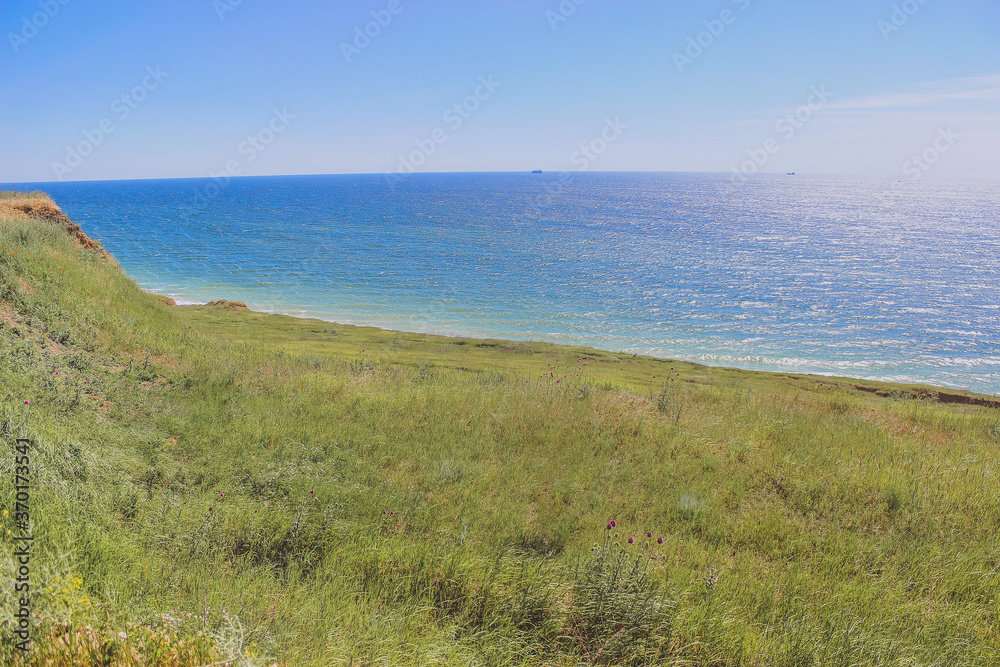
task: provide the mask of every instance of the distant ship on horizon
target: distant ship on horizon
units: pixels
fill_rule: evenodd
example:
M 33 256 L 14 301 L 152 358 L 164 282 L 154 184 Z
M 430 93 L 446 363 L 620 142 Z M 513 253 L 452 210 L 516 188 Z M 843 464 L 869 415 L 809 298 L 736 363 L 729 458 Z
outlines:
M 540 170 L 534 170 L 530 173 L 535 174 L 541 174 L 543 173 L 542 170 L 538 169 Z

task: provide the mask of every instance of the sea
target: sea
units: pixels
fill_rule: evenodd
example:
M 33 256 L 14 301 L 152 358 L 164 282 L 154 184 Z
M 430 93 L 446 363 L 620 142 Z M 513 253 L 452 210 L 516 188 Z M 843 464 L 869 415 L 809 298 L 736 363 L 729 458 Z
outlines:
M 139 286 L 189 305 L 219 299 L 241 300 L 256 310 L 413 332 L 570 344 L 731 367 L 926 384 L 995 394 L 1000 392 L 1000 184 L 995 180 L 918 181 L 837 176 L 771 175 L 735 179 L 724 173 L 524 173 L 328 175 L 37 183 L 16 186 L 43 189 L 91 236 L 101 241 Z

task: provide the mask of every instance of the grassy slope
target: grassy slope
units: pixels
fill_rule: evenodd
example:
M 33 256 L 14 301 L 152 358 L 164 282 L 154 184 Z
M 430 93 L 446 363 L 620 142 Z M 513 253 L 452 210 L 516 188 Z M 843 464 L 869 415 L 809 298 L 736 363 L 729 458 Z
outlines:
M 13 212 L 10 197 L 0 197 L 0 416 L 5 441 L 22 434 L 35 438 L 33 510 L 39 649 L 54 651 L 61 623 L 71 619 L 120 652 L 127 650 L 115 631 L 137 623 L 129 637 L 214 638 L 214 657 L 270 655 L 287 664 L 590 664 L 994 664 L 1000 645 L 1000 494 L 997 479 L 1000 409 L 911 399 L 919 389 L 864 382 L 890 396 L 855 390 L 856 381 L 722 369 L 543 344 L 467 340 L 375 330 L 215 307 L 172 307 L 141 291 L 98 251 L 81 248 L 60 223 Z M 649 574 L 608 571 L 619 556 L 649 558 Z M 1 563 L 12 552 L 12 518 L 3 518 Z M 12 594 L 6 573 L 0 624 L 9 628 Z M 6 479 L 14 463 L 8 446 L 0 465 Z M 12 489 L 7 486 L 0 504 L 13 510 Z

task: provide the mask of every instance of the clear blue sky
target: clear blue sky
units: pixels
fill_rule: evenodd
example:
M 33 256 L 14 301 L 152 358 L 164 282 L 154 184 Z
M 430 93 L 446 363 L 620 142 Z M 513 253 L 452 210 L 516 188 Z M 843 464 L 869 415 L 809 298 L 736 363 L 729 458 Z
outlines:
M 206 176 L 234 164 L 240 175 L 393 172 L 415 151 L 420 171 L 595 170 L 729 171 L 758 155 L 761 171 L 881 174 L 919 173 L 924 176 L 1000 175 L 1000 2 L 993 0 L 720 0 L 683 2 L 660 0 L 369 0 L 349 2 L 237 0 L 171 0 L 167 2 L 125 2 L 118 0 L 4 0 L 0 17 L 0 182 Z M 353 46 L 357 30 L 374 20 L 372 11 L 386 23 L 369 42 Z M 925 153 L 934 163 L 914 169 L 911 158 Z M 578 148 L 591 144 L 603 152 L 582 158 Z M 777 124 L 798 110 L 800 121 Z M 67 158 L 82 143 L 86 156 Z M 261 150 L 245 142 L 254 135 Z

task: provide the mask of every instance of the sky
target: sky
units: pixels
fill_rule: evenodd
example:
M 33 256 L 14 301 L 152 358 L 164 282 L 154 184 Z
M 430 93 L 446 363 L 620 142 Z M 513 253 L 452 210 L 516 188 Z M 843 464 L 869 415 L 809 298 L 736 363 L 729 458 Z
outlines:
M 158 2 L 84 0 L 3 0 L 0 21 L 0 182 L 345 173 L 565 170 L 868 174 L 911 179 L 1000 175 L 1000 3 L 995 0 L 362 0 L 353 1 L 177 0 Z

